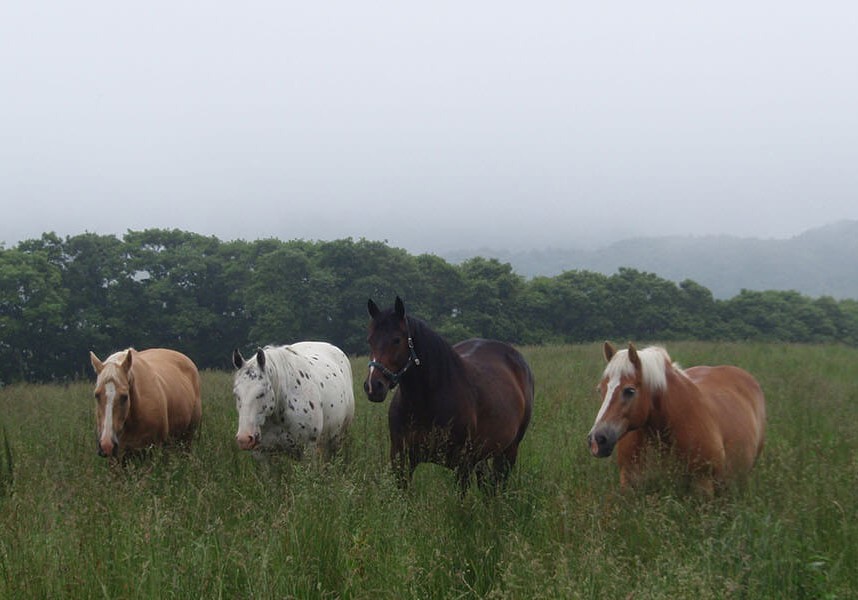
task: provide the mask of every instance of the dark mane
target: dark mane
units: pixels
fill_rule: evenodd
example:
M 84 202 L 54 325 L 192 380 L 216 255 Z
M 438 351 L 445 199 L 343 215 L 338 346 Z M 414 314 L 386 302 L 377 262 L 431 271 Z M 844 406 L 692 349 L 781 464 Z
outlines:
M 464 367 L 460 357 L 453 349 L 452 345 L 420 318 L 408 315 L 406 318 L 415 347 L 415 353 L 421 362 L 420 366 L 405 375 L 405 380 L 411 377 L 424 379 L 435 384 L 446 382 Z

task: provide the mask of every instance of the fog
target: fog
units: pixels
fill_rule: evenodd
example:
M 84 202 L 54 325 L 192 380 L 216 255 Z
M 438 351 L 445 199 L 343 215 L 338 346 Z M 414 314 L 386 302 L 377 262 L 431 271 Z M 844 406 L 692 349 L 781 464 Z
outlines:
M 43 232 L 120 234 L 151 227 L 178 228 L 225 239 L 365 237 L 420 252 L 486 247 L 515 249 L 598 245 L 633 235 L 731 235 L 766 238 L 785 237 L 840 219 L 858 219 L 858 68 L 858 4 L 843 2 L 599 3 L 405 2 L 154 2 L 132 4 L 98 1 L 81 3 L 13 2 L 0 7 L 0 241 L 9 246 Z

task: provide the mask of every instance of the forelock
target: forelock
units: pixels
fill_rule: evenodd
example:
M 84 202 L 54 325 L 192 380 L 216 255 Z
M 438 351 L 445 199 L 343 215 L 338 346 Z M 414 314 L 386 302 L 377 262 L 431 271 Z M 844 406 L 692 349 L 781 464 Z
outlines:
M 108 381 L 120 381 L 125 379 L 121 366 L 125 359 L 128 353 L 132 349 L 128 349 L 116 352 L 107 357 L 103 363 L 104 367 L 97 377 L 97 384 Z
M 249 361 L 238 370 L 235 375 L 235 387 L 243 386 L 261 382 L 264 378 L 264 374 L 260 368 L 259 368 L 254 359 L 252 363 Z
M 663 391 L 667 385 L 666 370 L 671 363 L 670 357 L 664 348 L 655 346 L 636 351 L 641 363 L 641 376 L 643 385 L 652 391 Z M 629 358 L 627 348 L 616 352 L 604 369 L 603 377 L 612 380 L 635 375 L 635 367 Z

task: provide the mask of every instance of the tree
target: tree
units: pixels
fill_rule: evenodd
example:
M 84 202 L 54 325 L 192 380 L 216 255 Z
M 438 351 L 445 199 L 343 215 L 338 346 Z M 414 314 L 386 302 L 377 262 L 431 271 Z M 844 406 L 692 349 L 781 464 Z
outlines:
M 609 316 L 617 336 L 630 339 L 647 340 L 673 337 L 671 326 L 680 319 L 679 294 L 676 285 L 653 274 L 640 272 L 634 269 L 622 268 L 607 281 Z
M 223 315 L 230 312 L 230 303 L 224 300 L 224 272 L 220 254 L 220 242 L 215 238 L 180 231 L 152 229 L 140 232 L 128 232 L 124 238 L 129 258 L 130 277 L 143 301 L 126 296 L 122 298 L 135 303 L 121 317 L 134 320 L 140 327 L 136 327 L 134 344 L 142 347 L 165 346 L 184 352 L 201 365 L 226 363 L 232 341 L 225 337 L 230 332 L 222 327 Z
M 678 285 L 650 273 L 625 268 L 610 276 L 584 271 L 567 271 L 555 277 L 537 277 L 527 282 L 506 263 L 477 257 L 457 266 L 429 254 L 414 256 L 380 242 L 347 239 L 328 242 L 261 240 L 223 243 L 217 239 L 177 230 L 129 231 L 122 239 L 86 233 L 63 240 L 51 232 L 10 249 L 0 248 L 0 381 L 63 379 L 88 372 L 87 350 L 108 353 L 124 347 L 168 346 L 187 353 L 201 368 L 227 368 L 232 348 L 311 339 L 326 340 L 356 354 L 366 351 L 367 297 L 385 305 L 398 295 L 404 298 L 410 314 L 421 317 L 452 343 L 477 335 L 516 343 L 575 342 L 602 340 L 731 339 L 858 344 L 858 301 L 827 298 L 811 299 L 792 291 L 742 292 L 730 300 L 716 301 L 709 290 L 688 279 Z
M 514 273 L 510 264 L 502 263 L 495 259 L 486 259 L 478 257 L 467 260 L 461 267 L 466 286 L 461 316 L 464 326 L 478 335 L 515 343 L 532 340 L 525 334 L 524 315 L 522 300 L 524 288 L 523 279 Z
M 528 300 L 529 313 L 528 317 L 529 327 L 536 331 L 540 340 L 551 339 L 566 342 L 593 341 L 613 337 L 612 323 L 607 313 L 608 299 L 607 277 L 601 274 L 583 271 L 567 271 L 553 278 L 536 278 L 530 282 Z
M 50 261 L 48 253 L 42 250 L 26 251 L 18 249 L 0 250 L 0 364 L 0 381 L 4 382 L 67 377 L 69 373 L 67 366 L 60 363 L 57 358 L 63 347 L 63 332 L 69 328 L 63 319 L 67 300 L 67 291 L 62 287 L 60 269 Z
M 290 343 L 308 339 L 327 340 L 328 323 L 337 312 L 337 299 L 334 293 L 334 279 L 331 274 L 314 266 L 305 252 L 298 248 L 288 246 L 260 257 L 248 288 L 247 305 L 253 322 L 250 332 L 250 339 L 257 345 L 268 343 Z

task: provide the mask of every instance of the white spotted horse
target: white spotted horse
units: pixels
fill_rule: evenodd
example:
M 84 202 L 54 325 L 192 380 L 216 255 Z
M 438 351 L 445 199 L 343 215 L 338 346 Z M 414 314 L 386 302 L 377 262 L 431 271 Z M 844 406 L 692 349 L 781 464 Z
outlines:
M 348 358 L 339 348 L 324 342 L 300 342 L 291 345 L 266 347 L 246 361 L 238 350 L 233 351 L 233 362 L 237 370 L 234 376 L 234 393 L 238 415 L 237 445 L 243 450 L 266 451 L 281 451 L 299 460 L 309 446 L 326 456 L 336 451 L 343 441 L 354 416 L 354 398 L 351 367 Z

